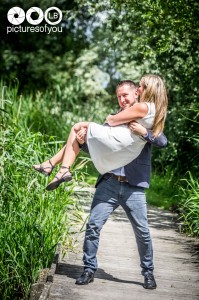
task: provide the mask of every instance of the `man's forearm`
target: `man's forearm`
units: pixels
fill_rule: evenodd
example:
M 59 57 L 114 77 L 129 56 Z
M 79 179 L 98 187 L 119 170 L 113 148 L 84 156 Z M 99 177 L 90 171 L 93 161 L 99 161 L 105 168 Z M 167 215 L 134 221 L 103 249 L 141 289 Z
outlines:
M 147 130 L 147 134 L 144 136 L 143 137 L 145 140 L 155 146 L 155 147 L 162 148 L 167 146 L 167 142 L 168 142 L 166 137 L 163 133 L 159 136 L 155 138 L 154 139 L 153 134 L 151 130 Z

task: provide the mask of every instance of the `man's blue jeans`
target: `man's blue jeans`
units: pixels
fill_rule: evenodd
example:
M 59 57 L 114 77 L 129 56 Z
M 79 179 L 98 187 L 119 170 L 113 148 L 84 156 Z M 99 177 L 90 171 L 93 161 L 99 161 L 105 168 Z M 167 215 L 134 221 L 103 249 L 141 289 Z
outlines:
M 110 178 L 102 180 L 97 187 L 93 200 L 89 219 L 86 226 L 86 230 L 83 250 L 84 254 L 83 258 L 85 269 L 94 272 L 97 270 L 97 259 L 96 257 L 99 243 L 100 231 L 111 213 L 120 205 L 123 207 L 132 225 L 136 238 L 142 271 L 142 275 L 146 275 L 148 273 L 153 273 L 153 252 L 151 239 L 148 225 L 147 216 L 146 199 L 144 189 L 140 187 L 135 187 L 131 186 L 127 183 L 121 183 L 111 176 Z

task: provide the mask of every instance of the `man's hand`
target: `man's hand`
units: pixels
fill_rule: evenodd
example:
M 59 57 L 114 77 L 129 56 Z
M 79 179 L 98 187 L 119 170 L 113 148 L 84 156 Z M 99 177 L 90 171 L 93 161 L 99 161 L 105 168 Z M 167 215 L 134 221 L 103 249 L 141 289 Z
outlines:
M 147 134 L 147 129 L 140 124 L 135 121 L 131 121 L 133 122 L 130 122 L 128 126 L 129 128 L 134 134 L 144 136 Z
M 85 143 L 86 141 L 86 139 L 87 129 L 83 127 L 81 127 L 81 128 L 76 134 L 76 138 L 79 144 L 81 144 L 81 145 Z

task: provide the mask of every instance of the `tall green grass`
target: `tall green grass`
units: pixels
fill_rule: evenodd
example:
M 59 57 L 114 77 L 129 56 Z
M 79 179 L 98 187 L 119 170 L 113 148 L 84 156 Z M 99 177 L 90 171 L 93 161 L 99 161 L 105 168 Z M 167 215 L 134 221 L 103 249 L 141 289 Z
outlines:
M 39 270 L 43 268 L 49 267 L 57 244 L 60 240 L 65 240 L 70 237 L 70 229 L 74 222 L 81 221 L 81 211 L 76 200 L 72 197 L 74 184 L 71 184 L 66 190 L 64 186 L 53 192 L 47 193 L 45 189 L 48 179 L 32 170 L 32 164 L 42 161 L 52 155 L 52 146 L 55 152 L 59 145 L 55 141 L 53 137 L 48 137 L 38 132 L 32 132 L 27 126 L 26 106 L 23 110 L 22 97 L 17 96 L 17 88 L 13 89 L 1 87 L 0 112 L 0 146 L 1 150 L 0 171 L 0 299 L 28 299 L 31 284 L 36 280 Z
M 176 178 L 174 173 L 172 169 L 171 168 L 167 168 L 164 174 L 160 174 L 156 172 L 152 172 L 150 187 L 149 189 L 146 189 L 147 202 L 148 204 L 156 206 L 160 208 L 169 210 L 173 210 L 177 209 L 179 202 L 178 192 L 179 184 L 178 178 Z
M 40 132 L 49 136 L 56 136 L 56 139 L 62 140 L 66 140 L 69 132 L 70 132 L 71 126 L 78 122 L 83 121 L 94 121 L 100 123 L 104 123 L 105 117 L 109 114 L 111 110 L 109 108 L 111 103 L 102 100 L 98 101 L 92 97 L 88 101 L 84 102 L 79 98 L 79 102 L 75 103 L 72 106 L 70 97 L 75 98 L 70 92 L 68 95 L 68 102 L 66 99 L 66 94 L 62 100 L 62 94 L 54 94 L 50 91 L 47 90 L 45 93 L 38 92 L 34 95 L 30 94 L 26 96 L 22 95 L 21 100 L 21 109 L 20 118 L 22 119 L 24 126 L 28 127 L 33 132 Z M 117 98 L 114 103 L 117 107 Z M 113 107 L 112 111 L 114 111 Z
M 180 188 L 180 196 L 181 200 L 180 204 L 181 216 L 180 220 L 184 225 L 183 227 L 185 232 L 192 236 L 199 237 L 199 178 L 199 174 L 198 170 L 199 170 L 197 162 L 198 162 L 198 151 L 193 159 L 194 163 L 194 167 L 192 169 L 193 173 L 187 171 L 186 177 L 181 181 Z M 199 116 L 199 107 L 198 102 L 193 104 L 190 110 L 193 116 L 192 121 L 191 119 L 193 125 L 198 126 L 199 122 L 198 118 Z M 197 133 L 194 135 L 189 137 L 189 141 L 195 145 L 196 149 L 199 149 L 199 135 L 197 131 L 194 131 Z
M 183 223 L 184 224 L 183 228 L 185 232 L 193 236 L 199 237 L 199 182 L 197 178 L 194 178 L 189 172 L 189 178 L 183 180 L 184 182 L 180 189 L 181 203 L 181 215 L 180 219 Z

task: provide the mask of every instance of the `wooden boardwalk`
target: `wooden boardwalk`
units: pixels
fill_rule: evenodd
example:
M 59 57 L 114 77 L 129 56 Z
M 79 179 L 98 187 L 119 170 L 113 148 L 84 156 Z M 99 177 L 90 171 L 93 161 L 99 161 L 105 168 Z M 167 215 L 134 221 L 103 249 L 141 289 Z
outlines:
M 83 272 L 82 259 L 82 245 L 84 234 L 80 234 L 78 238 L 79 244 L 75 253 L 71 253 L 59 263 L 53 282 L 50 289 L 49 300 L 107 300 L 138 300 L 194 300 L 199 299 L 199 263 L 196 255 L 193 255 L 195 241 L 177 232 L 177 229 L 173 221 L 173 215 L 169 212 L 150 207 L 148 210 L 148 216 L 153 243 L 154 253 L 154 262 L 155 268 L 154 273 L 158 286 L 156 290 L 147 290 L 143 288 L 143 278 L 140 273 L 139 259 L 134 235 L 131 226 L 122 209 L 118 209 L 111 217 L 105 225 L 102 231 L 98 256 L 99 269 L 96 273 L 94 282 L 86 286 L 79 286 L 75 284 L 75 280 Z M 86 212 L 88 207 L 84 207 Z

